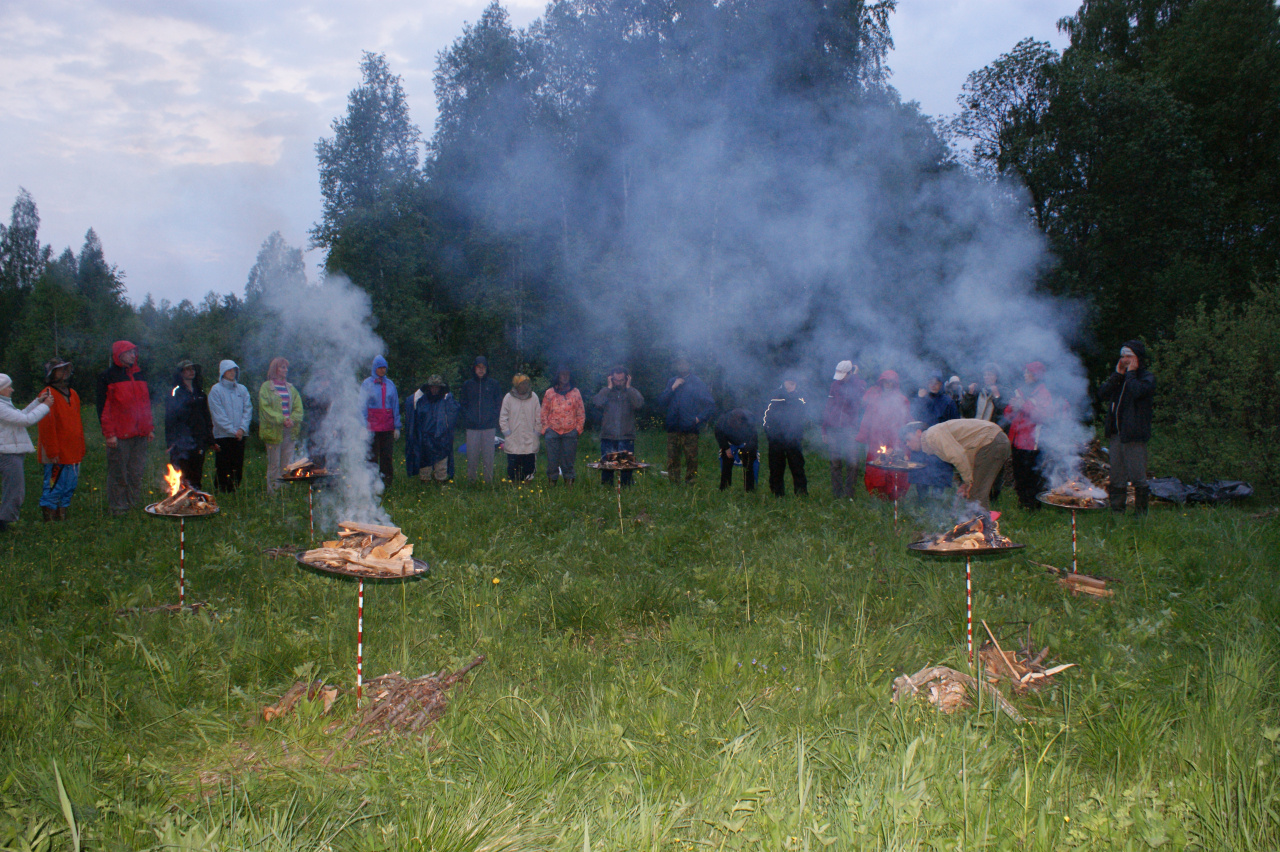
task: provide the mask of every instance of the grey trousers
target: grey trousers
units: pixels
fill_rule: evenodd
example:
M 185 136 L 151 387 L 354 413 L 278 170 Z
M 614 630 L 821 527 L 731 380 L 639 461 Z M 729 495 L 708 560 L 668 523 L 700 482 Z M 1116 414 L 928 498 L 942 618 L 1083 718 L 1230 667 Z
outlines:
M 992 442 L 978 449 L 975 455 L 973 466 L 973 480 L 971 486 L 969 499 L 977 502 L 985 509 L 990 509 L 991 492 L 996 480 L 1002 473 L 1005 465 L 1011 457 L 1011 444 L 1006 435 L 1000 432 Z
M 1109 447 L 1110 475 L 1110 487 L 1117 489 L 1127 489 L 1129 484 L 1142 488 L 1146 487 L 1147 448 L 1145 442 L 1134 442 L 1122 443 L 1117 436 L 1112 436 Z
M 3 481 L 3 491 L 0 497 L 0 522 L 13 523 L 18 520 L 20 508 L 25 498 L 25 485 L 23 463 L 23 454 L 0 453 L 0 477 Z
M 141 505 L 144 473 L 149 441 L 145 436 L 125 439 L 118 439 L 116 448 L 106 448 L 107 464 L 107 502 L 109 511 L 114 515 L 121 515 L 133 508 Z
M 279 444 L 266 444 L 267 464 L 266 486 L 268 494 L 273 494 L 283 486 L 280 479 L 283 473 L 283 469 L 292 463 L 293 440 L 287 439 Z
M 576 476 L 574 465 L 576 454 L 579 434 L 575 429 L 563 435 L 557 434 L 554 430 L 548 429 L 544 434 L 548 460 L 547 469 L 549 479 L 554 482 L 559 476 L 563 476 L 566 480 L 574 480 Z
M 467 428 L 466 433 L 467 465 L 467 475 L 468 479 L 474 480 L 482 463 L 485 483 L 494 483 L 495 429 L 473 430 Z

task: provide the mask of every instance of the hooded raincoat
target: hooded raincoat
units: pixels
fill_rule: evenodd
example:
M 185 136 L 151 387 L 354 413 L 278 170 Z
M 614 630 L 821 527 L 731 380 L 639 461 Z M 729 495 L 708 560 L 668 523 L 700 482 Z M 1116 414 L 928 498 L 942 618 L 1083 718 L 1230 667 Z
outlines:
M 444 459 L 448 459 L 448 476 L 453 478 L 453 434 L 461 407 L 446 385 L 433 387 L 424 384 L 414 394 L 409 404 L 405 445 L 407 474 L 411 476 L 418 475 L 421 468 L 431 466 Z

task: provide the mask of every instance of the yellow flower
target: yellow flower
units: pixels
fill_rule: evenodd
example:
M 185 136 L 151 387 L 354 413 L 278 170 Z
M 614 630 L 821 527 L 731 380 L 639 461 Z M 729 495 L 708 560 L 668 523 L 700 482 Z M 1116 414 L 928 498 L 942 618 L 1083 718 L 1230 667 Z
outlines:
M 496 577 L 494 578 L 493 578 L 492 582 L 494 585 L 498 585 L 500 583 L 500 579 Z

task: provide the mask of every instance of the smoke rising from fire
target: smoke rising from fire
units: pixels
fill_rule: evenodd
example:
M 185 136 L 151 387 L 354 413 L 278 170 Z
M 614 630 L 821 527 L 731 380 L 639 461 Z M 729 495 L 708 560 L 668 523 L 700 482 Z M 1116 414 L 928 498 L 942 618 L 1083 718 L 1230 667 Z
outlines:
M 1036 292 L 1036 277 L 1051 261 L 1021 188 L 973 176 L 954 164 L 926 117 L 878 82 L 844 80 L 818 92 L 792 83 L 814 55 L 813 3 L 761 2 L 708 5 L 718 39 L 688 37 L 683 47 L 704 53 L 706 74 L 664 80 L 656 69 L 669 56 L 621 38 L 592 4 L 551 4 L 580 10 L 576 27 L 547 27 L 548 55 L 593 56 L 569 155 L 558 155 L 546 137 L 525 130 L 530 106 L 514 96 L 486 101 L 491 132 L 503 136 L 497 150 L 451 197 L 494 234 L 522 242 L 529 272 L 552 296 L 554 333 L 546 335 L 544 358 L 554 364 L 597 347 L 622 360 L 651 351 L 684 352 L 720 372 L 727 403 L 754 407 L 785 370 L 807 376 L 811 395 L 822 398 L 837 361 L 852 358 L 870 384 L 881 369 L 897 369 L 910 396 L 934 368 L 980 383 L 984 364 L 997 363 L 1008 398 L 1033 359 L 1047 365 L 1046 383 L 1063 408 L 1063 422 L 1042 431 L 1050 471 L 1064 470 L 1088 432 L 1077 424 L 1089 410 L 1085 370 L 1072 350 L 1080 307 Z M 668 40 L 680 44 L 679 27 L 696 25 L 676 20 Z
M 386 350 L 382 340 L 373 332 L 370 296 L 341 274 L 329 274 L 316 284 L 266 288 L 262 301 L 270 316 L 264 324 L 264 337 L 257 342 L 258 349 L 286 355 L 293 363 L 307 366 L 314 382 L 317 372 L 326 371 L 330 380 L 327 395 L 330 405 L 322 421 L 309 427 L 324 438 L 327 452 L 326 468 L 339 468 L 342 476 L 327 481 L 319 493 L 318 521 L 329 530 L 340 520 L 388 524 L 391 520 L 379 502 L 384 487 L 376 466 L 367 459 L 371 441 L 362 404 L 360 381 L 370 373 L 372 359 Z M 305 440 L 295 450 L 295 458 L 308 451 Z M 317 390 L 312 386 L 303 388 L 308 397 Z

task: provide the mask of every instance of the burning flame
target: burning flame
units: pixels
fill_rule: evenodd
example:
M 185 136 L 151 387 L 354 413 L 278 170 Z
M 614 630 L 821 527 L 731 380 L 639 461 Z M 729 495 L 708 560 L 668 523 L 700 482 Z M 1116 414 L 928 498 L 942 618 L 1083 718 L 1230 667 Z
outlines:
M 882 456 L 887 454 L 888 450 L 887 445 L 881 445 L 879 448 L 879 454 Z
M 171 465 L 168 465 L 165 480 L 168 486 L 170 496 L 176 495 L 179 491 L 181 487 L 181 472 Z

